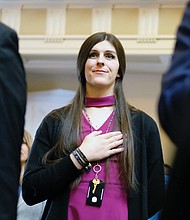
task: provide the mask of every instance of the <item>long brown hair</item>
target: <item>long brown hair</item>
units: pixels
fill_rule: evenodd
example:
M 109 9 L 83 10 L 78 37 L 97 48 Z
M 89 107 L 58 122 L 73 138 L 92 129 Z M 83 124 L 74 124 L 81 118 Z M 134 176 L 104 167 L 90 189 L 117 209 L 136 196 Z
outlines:
M 96 44 L 102 41 L 107 40 L 115 47 L 119 62 L 119 68 L 118 73 L 120 77 L 116 78 L 114 90 L 115 98 L 115 103 L 117 122 L 119 127 L 125 138 L 123 143 L 124 151 L 119 158 L 119 162 L 121 178 L 123 182 L 124 187 L 128 190 L 133 189 L 137 189 L 137 183 L 134 170 L 134 148 L 133 133 L 131 124 L 130 107 L 126 101 L 123 90 L 122 82 L 126 71 L 126 59 L 124 50 L 122 45 L 120 41 L 112 34 L 104 32 L 99 32 L 90 36 L 85 40 L 80 49 L 77 60 L 77 71 L 79 86 L 75 96 L 71 103 L 65 107 L 65 116 L 61 116 L 62 124 L 62 132 L 59 140 L 57 144 L 45 155 L 44 160 L 45 163 L 55 162 L 64 156 L 72 152 L 77 146 L 81 132 L 81 118 L 82 110 L 84 106 L 84 102 L 86 93 L 86 82 L 84 68 L 85 70 L 85 65 L 92 47 Z M 55 117 L 57 113 L 55 110 Z

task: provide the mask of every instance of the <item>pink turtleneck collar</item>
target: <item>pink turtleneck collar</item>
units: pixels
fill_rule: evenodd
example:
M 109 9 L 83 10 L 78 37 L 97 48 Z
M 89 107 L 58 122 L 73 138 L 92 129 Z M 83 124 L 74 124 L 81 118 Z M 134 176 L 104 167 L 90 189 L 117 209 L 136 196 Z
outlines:
M 96 98 L 88 97 L 85 98 L 85 107 L 97 107 L 110 106 L 115 105 L 115 96 L 113 95 L 109 96 L 101 97 Z

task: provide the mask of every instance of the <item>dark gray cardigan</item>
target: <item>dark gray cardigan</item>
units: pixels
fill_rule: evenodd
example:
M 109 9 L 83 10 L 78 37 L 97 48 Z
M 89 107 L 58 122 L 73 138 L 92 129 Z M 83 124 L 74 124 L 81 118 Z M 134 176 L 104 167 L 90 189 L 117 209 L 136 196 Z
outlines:
M 52 112 L 46 116 L 37 130 L 35 139 L 32 148 L 30 156 L 27 164 L 22 186 L 23 190 L 23 197 L 26 203 L 32 205 L 47 199 L 48 200 L 43 219 L 50 220 L 67 220 L 69 192 L 70 193 L 69 187 L 70 183 L 78 177 L 81 173 L 72 162 L 69 156 L 64 157 L 60 162 L 44 167 L 41 161 L 44 155 L 56 142 L 61 131 L 61 122 L 58 118 L 52 117 Z M 162 207 L 164 198 L 164 176 L 163 159 L 160 138 L 157 126 L 153 119 L 143 112 L 138 110 L 139 111 L 131 111 L 133 132 L 134 130 L 135 154 L 135 171 L 137 179 L 139 183 L 139 191 L 130 193 L 128 196 L 128 206 L 129 220 L 146 220 L 155 213 Z M 60 114 L 64 114 L 64 107 L 54 111 Z

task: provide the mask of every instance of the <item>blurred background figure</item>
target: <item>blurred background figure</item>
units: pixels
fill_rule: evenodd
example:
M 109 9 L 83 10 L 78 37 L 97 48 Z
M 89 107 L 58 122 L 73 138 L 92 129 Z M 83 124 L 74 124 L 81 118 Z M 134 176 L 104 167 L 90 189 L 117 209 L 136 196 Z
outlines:
M 189 181 L 190 177 L 190 131 L 189 127 L 190 123 L 190 56 L 190 2 L 188 1 L 182 20 L 177 31 L 176 43 L 170 66 L 167 72 L 163 75 L 162 84 L 162 88 L 160 96 L 158 110 L 160 122 L 165 131 L 177 147 L 177 151 L 168 187 L 165 205 L 162 214 L 162 220 L 183 220 L 190 219 L 189 203 L 190 193 Z
M 20 156 L 21 166 L 20 180 L 19 191 L 19 198 L 17 208 L 17 220 L 39 220 L 41 219 L 45 204 L 45 202 L 39 203 L 35 205 L 31 206 L 28 206 L 24 201 L 22 197 L 22 190 L 21 188 L 23 176 L 27 160 L 32 146 L 33 140 L 33 139 L 30 133 L 26 130 L 24 130 L 24 133 L 23 142 L 21 146 L 21 152 Z
M 0 22 L 0 220 L 15 220 L 16 216 L 18 196 L 18 190 L 20 171 L 20 150 L 22 142 L 25 119 L 26 103 L 26 89 L 25 72 L 22 60 L 19 53 L 18 40 L 17 34 L 14 30 Z

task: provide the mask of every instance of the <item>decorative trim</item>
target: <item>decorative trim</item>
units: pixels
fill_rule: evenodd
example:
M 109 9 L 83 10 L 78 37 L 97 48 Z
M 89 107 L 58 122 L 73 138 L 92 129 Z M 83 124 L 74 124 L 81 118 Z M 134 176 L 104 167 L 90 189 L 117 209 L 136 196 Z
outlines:
M 107 6 L 105 7 L 97 7 L 93 8 L 92 15 L 92 33 L 100 31 L 111 32 L 111 28 L 112 12 L 112 7 Z
M 13 28 L 17 33 L 19 33 L 20 25 L 20 7 L 18 6 L 14 7 L 9 7 L 11 8 L 6 7 L 2 9 L 2 22 Z
M 158 27 L 159 13 L 159 9 L 157 8 L 140 8 L 139 11 L 139 22 L 138 33 L 139 35 L 144 37 L 145 36 L 156 36 L 158 33 Z
M 66 16 L 66 7 L 62 7 L 56 8 L 51 7 L 47 9 L 47 13 L 46 30 L 46 34 L 51 35 L 61 35 L 65 34 L 65 30 Z
M 156 45 L 157 41 L 157 38 L 155 37 L 156 38 L 152 37 L 139 37 L 138 39 L 137 37 L 137 41 L 136 39 L 137 43 L 152 43 L 150 44 L 155 43 Z

